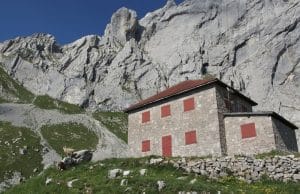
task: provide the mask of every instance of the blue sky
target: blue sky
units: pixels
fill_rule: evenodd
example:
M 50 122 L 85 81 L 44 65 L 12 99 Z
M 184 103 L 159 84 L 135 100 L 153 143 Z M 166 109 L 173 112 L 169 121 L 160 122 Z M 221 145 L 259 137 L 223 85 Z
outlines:
M 141 18 L 148 12 L 158 9 L 165 5 L 166 0 L 0 0 L 0 42 L 20 36 L 26 36 L 38 32 L 45 33 L 49 33 L 55 36 L 59 44 L 63 44 L 71 42 L 85 35 L 94 34 L 102 35 L 107 24 L 110 20 L 112 14 L 119 8 L 124 6 L 134 10 L 137 12 L 139 18 Z M 177 4 L 184 0 L 176 0 Z

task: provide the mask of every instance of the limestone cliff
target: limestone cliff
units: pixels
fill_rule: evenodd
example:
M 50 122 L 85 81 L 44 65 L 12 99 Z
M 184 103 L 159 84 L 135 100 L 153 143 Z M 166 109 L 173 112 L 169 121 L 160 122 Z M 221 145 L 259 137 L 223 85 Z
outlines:
M 31 91 L 37 94 L 47 94 L 55 98 L 86 107 L 92 109 L 121 109 L 139 100 L 186 79 L 198 79 L 207 74 L 214 75 L 259 103 L 257 109 L 264 110 L 274 110 L 300 126 L 300 25 L 300 1 L 276 0 L 187 0 L 177 6 L 174 1 L 169 0 L 164 7 L 148 14 L 139 21 L 135 11 L 122 8 L 114 13 L 105 31 L 104 36 L 90 35 L 66 45 L 59 45 L 53 36 L 46 34 L 36 34 L 29 37 L 20 37 L 0 43 L 0 62 L 4 64 L 7 72 Z

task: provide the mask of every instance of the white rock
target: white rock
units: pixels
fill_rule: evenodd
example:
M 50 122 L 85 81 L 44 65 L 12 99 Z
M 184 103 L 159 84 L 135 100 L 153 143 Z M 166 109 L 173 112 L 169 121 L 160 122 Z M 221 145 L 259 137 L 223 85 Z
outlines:
M 121 186 L 127 186 L 128 182 L 128 180 L 126 179 L 122 179 L 120 185 Z
M 72 180 L 67 182 L 67 186 L 70 188 L 74 187 L 73 186 L 73 183 L 79 180 L 80 179 L 74 179 Z
M 112 179 L 116 178 L 122 174 L 123 170 L 121 169 L 112 169 L 114 170 L 109 170 L 108 174 L 108 178 L 111 179 Z
M 198 179 L 192 179 L 190 182 L 190 184 L 194 184 L 197 180 Z
M 300 178 L 300 174 L 294 174 L 293 177 L 294 180 L 298 180 L 299 182 Z
M 140 173 L 141 176 L 144 176 L 146 174 L 147 170 L 148 169 L 140 169 L 139 173 Z
M 123 176 L 127 176 L 132 172 L 129 170 L 125 170 L 127 171 L 123 171 Z
M 48 178 L 48 176 L 45 182 L 46 185 L 48 185 L 54 180 L 52 178 Z
M 151 158 L 149 163 L 152 164 L 158 164 L 162 162 L 164 160 L 161 158 Z
M 165 189 L 166 183 L 164 181 L 160 180 L 158 182 L 157 180 L 158 191 L 161 191 L 164 187 Z

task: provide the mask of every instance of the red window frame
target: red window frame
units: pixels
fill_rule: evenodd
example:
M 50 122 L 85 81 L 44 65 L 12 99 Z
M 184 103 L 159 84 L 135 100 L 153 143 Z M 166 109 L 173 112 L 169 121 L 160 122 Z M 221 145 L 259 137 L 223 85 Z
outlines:
M 150 151 L 150 140 L 146 140 L 142 141 L 142 152 L 146 152 Z
M 241 133 L 242 139 L 250 138 L 255 137 L 257 136 L 256 131 L 255 123 L 246 123 L 248 124 L 244 124 L 240 126 L 241 130 Z
M 161 107 L 161 118 L 166 117 L 171 115 L 171 110 L 170 105 L 165 105 Z
M 194 97 L 190 97 L 192 98 L 185 99 L 183 102 L 184 108 L 184 112 L 190 111 L 195 109 L 195 102 Z
M 145 111 L 147 112 L 143 112 L 142 115 L 142 123 L 145 123 L 150 121 L 150 111 Z
M 188 145 L 197 143 L 197 139 L 196 132 L 195 130 L 193 131 L 191 131 L 185 132 L 185 144 Z

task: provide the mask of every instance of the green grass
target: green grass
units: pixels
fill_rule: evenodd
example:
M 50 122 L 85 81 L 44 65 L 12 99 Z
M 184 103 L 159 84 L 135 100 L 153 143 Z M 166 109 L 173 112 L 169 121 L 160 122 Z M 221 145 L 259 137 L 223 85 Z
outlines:
M 1 97 L 0 98 L 0 104 L 2 103 L 6 103 L 9 102 L 9 101 Z
M 48 142 L 53 149 L 57 151 L 60 155 L 64 155 L 63 151 L 63 147 L 65 146 L 69 148 L 72 148 L 76 150 L 87 149 L 95 149 L 97 144 L 98 144 L 98 138 L 96 134 L 92 131 L 91 131 L 83 125 L 82 124 L 72 123 L 61 123 L 63 124 L 50 125 L 46 125 L 41 128 L 41 132 L 43 136 Z
M 56 109 L 62 112 L 62 113 L 71 114 L 76 114 L 83 113 L 84 109 L 76 105 L 54 99 L 46 95 L 34 97 L 36 96 L 33 94 L 25 88 L 19 83 L 11 78 L 4 70 L 1 66 L 1 63 L 0 65 L 0 88 L 2 87 L 4 91 L 5 94 L 7 94 L 12 97 L 17 99 L 18 100 L 13 100 L 8 98 L 2 97 L 0 97 L 0 103 L 14 102 L 17 103 L 30 103 L 34 100 L 33 104 L 38 107 L 42 109 Z
M 42 95 L 44 96 L 37 96 L 33 103 L 36 106 L 42 109 L 56 109 L 62 112 L 62 113 L 71 114 L 79 114 L 84 112 L 84 109 L 76 105 L 67 103 L 67 102 L 60 101 L 52 98 L 47 95 Z
M 120 112 L 95 112 L 94 114 L 93 112 L 93 117 L 97 120 L 98 120 L 108 129 L 118 137 L 123 140 L 127 143 L 127 133 L 128 117 L 126 113 Z
M 42 157 L 40 152 L 42 148 L 40 144 L 40 139 L 34 132 L 29 129 L 21 127 L 17 127 L 13 126 L 9 123 L 0 121 L 0 182 L 3 181 L 5 174 L 9 178 L 13 173 L 15 171 L 21 172 L 23 176 L 28 177 L 37 173 L 33 173 L 34 168 L 39 168 L 37 169 L 42 170 L 42 164 L 41 166 Z M 28 146 L 28 150 L 27 154 L 23 155 L 20 154 L 19 149 L 25 147 L 23 146 Z
M 290 155 L 292 154 L 289 152 L 280 151 L 276 150 L 273 150 L 273 151 L 260 154 L 255 155 L 255 158 L 260 159 L 268 158 L 276 156 L 281 156 Z M 295 157 L 300 157 L 300 153 L 292 153 Z
M 19 103 L 30 103 L 34 97 L 34 95 L 22 86 L 16 81 L 11 78 L 4 70 L 1 66 L 1 63 L 0 66 L 0 84 L 5 92 L 3 93 L 6 93 L 18 99 L 16 102 Z M 4 99 L 3 96 L 1 101 L 0 99 L 0 103 L 7 102 L 11 101 L 8 99 Z
M 260 182 L 249 184 L 230 177 L 214 181 L 201 176 L 197 176 L 193 174 L 186 174 L 185 172 L 176 169 L 169 164 L 151 166 L 147 164 L 148 158 L 142 158 L 138 159 L 110 159 L 95 163 L 89 163 L 81 165 L 66 171 L 59 171 L 54 168 L 48 169 L 45 173 L 7 191 L 6 193 L 72 193 L 101 193 L 105 194 L 110 193 L 151 193 L 158 193 L 156 182 L 161 179 L 166 182 L 166 186 L 161 193 L 177 193 L 180 191 L 196 191 L 199 193 L 206 193 L 204 192 L 216 193 L 220 190 L 222 194 L 231 193 L 247 193 L 251 194 L 268 193 L 300 193 L 300 184 L 289 182 L 287 183 L 271 181 L 271 180 L 264 179 Z M 128 186 L 120 186 L 120 182 L 124 177 L 121 176 L 115 179 L 108 179 L 108 170 L 119 168 L 125 170 L 131 170 L 131 174 L 125 179 L 128 179 Z M 67 188 L 67 182 L 74 179 L 79 179 L 78 181 L 73 183 L 73 188 Z M 148 170 L 145 176 L 139 176 L 139 169 L 145 168 Z M 52 178 L 53 182 L 46 186 L 45 181 L 47 177 Z M 192 179 L 196 179 L 195 184 L 189 184 Z M 185 177 L 185 179 L 178 179 L 178 177 Z

